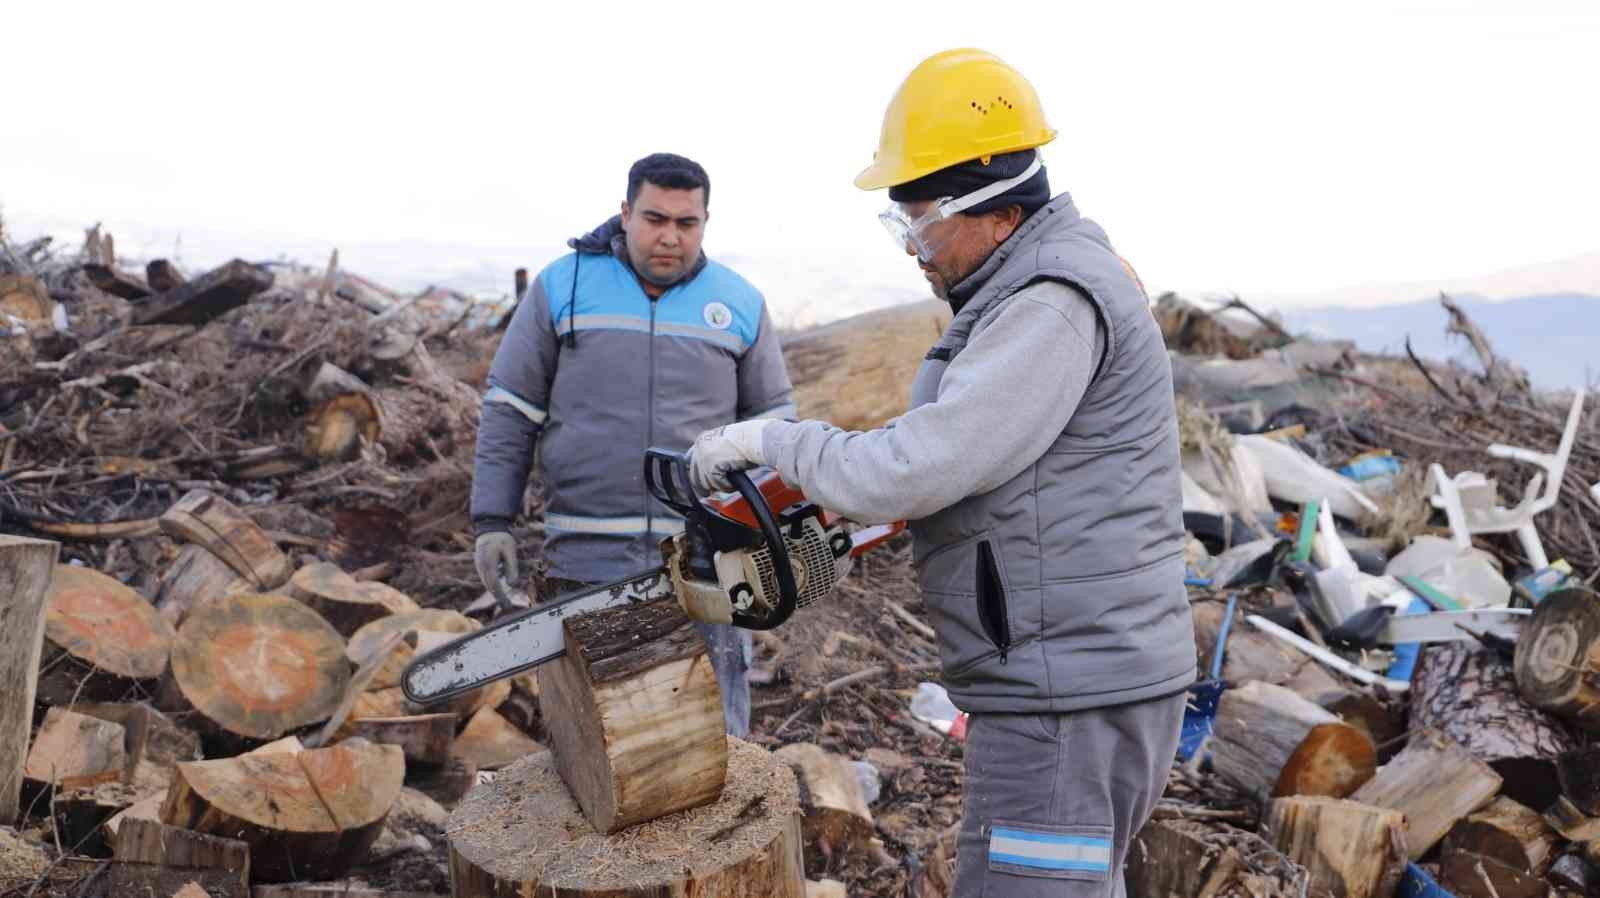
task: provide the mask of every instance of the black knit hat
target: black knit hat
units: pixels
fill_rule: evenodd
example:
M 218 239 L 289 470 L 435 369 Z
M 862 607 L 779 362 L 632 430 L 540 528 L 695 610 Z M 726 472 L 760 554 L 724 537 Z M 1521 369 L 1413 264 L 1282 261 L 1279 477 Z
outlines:
M 1019 176 L 1034 162 L 1036 150 L 1027 150 L 991 156 L 988 166 L 980 160 L 973 160 L 945 168 L 905 184 L 889 188 L 889 198 L 896 202 L 915 202 L 935 200 L 944 197 L 960 197 L 999 181 Z M 970 214 L 979 214 L 1012 205 L 1020 206 L 1030 214 L 1050 201 L 1050 189 L 1045 168 L 1042 164 L 1039 171 L 1026 181 L 997 196 L 976 204 L 964 211 Z

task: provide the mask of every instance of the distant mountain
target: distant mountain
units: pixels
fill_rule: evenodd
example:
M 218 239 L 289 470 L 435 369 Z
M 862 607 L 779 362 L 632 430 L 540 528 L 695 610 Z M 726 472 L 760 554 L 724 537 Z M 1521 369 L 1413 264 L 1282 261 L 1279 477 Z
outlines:
M 1600 377 L 1600 291 L 1593 293 L 1563 292 L 1492 301 L 1481 296 L 1451 294 L 1454 301 L 1470 316 L 1491 342 L 1496 352 L 1524 368 L 1538 388 L 1555 389 L 1583 386 Z M 1458 358 L 1475 365 L 1465 340 L 1445 334 L 1449 316 L 1435 298 L 1373 307 L 1280 308 L 1284 323 L 1291 332 L 1325 338 L 1353 340 L 1363 351 L 1403 353 L 1407 336 L 1418 355 L 1436 359 Z
M 1367 307 L 1437 296 L 1439 292 L 1490 300 L 1505 300 L 1561 294 L 1579 294 L 1600 295 L 1600 252 L 1591 252 L 1561 259 L 1515 267 L 1476 275 L 1397 283 L 1367 283 L 1311 292 L 1260 292 L 1245 297 L 1254 304 L 1276 308 Z M 1187 295 L 1196 291 L 1179 289 L 1179 293 Z

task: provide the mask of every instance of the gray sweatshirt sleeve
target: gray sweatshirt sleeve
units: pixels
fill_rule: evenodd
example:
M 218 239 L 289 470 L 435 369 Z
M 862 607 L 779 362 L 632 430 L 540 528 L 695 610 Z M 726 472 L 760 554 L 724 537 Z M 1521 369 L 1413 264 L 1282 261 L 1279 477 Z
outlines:
M 559 349 L 550 315 L 549 304 L 542 277 L 533 280 L 517 308 L 494 357 L 488 377 L 488 389 L 482 402 L 475 453 L 470 513 L 476 533 L 508 529 L 521 507 L 537 437 L 545 422 Z
M 792 386 L 781 350 L 781 345 L 765 304 L 763 302 L 756 340 L 738 361 L 737 372 L 738 400 L 737 416 L 739 420 L 755 418 L 793 418 L 797 413 L 792 397 Z
M 1020 290 L 950 363 L 941 380 L 937 398 L 896 418 L 895 427 L 850 433 L 820 421 L 769 424 L 763 436 L 763 455 L 786 481 L 799 487 L 809 499 L 858 523 L 869 524 L 924 518 L 966 497 L 996 488 L 1036 461 L 1063 432 L 1095 372 L 1102 354 L 1103 330 L 1093 304 L 1073 288 L 1056 282 L 1041 282 Z

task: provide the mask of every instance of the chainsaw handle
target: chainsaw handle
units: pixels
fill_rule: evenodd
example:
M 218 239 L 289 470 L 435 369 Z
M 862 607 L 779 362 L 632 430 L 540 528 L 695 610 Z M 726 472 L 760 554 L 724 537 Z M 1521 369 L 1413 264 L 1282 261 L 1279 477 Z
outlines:
M 658 448 L 647 448 L 644 469 L 644 475 L 648 492 L 659 501 L 686 517 L 692 517 L 701 512 L 700 499 L 694 489 L 688 468 L 686 455 Z
M 759 490 L 744 470 L 728 471 L 728 480 L 740 494 L 757 520 L 772 556 L 774 572 L 779 588 L 779 600 L 771 614 L 764 616 L 751 615 L 735 610 L 732 615 L 733 624 L 745 629 L 756 630 L 770 630 L 787 621 L 796 609 L 799 601 L 798 590 L 784 537 L 778 526 L 772 510 Z

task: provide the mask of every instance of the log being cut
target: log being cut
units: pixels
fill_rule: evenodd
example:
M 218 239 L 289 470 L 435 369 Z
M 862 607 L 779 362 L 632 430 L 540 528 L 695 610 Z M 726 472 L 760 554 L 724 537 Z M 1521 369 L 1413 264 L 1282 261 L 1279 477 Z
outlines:
M 594 831 L 566 787 L 549 752 L 530 754 L 499 771 L 495 779 L 472 790 L 451 814 L 445 830 L 450 840 L 450 870 L 456 898 L 495 898 L 512 895 L 559 895 L 565 898 L 653 898 L 670 895 L 703 898 L 804 898 L 804 880 L 797 782 L 788 766 L 760 747 L 724 735 L 728 761 L 724 788 L 716 801 L 643 823 L 611 836 Z

